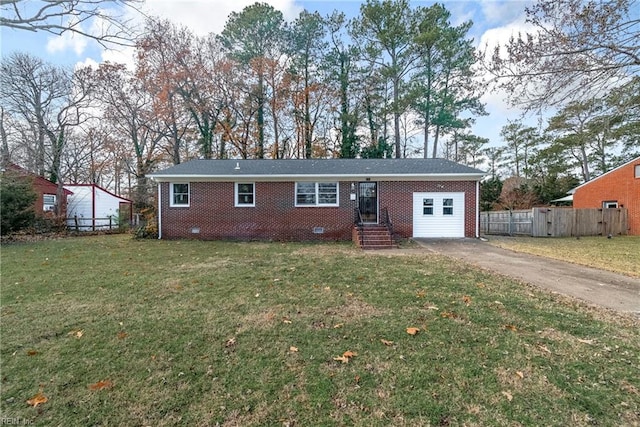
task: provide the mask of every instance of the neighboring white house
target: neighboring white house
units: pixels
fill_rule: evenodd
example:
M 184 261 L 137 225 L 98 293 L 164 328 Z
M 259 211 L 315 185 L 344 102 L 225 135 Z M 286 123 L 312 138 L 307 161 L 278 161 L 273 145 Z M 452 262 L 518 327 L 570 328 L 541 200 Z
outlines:
M 72 184 L 63 186 L 74 193 L 68 197 L 67 210 L 67 223 L 70 228 L 76 228 L 80 231 L 86 231 L 103 230 L 111 228 L 116 228 L 125 213 L 125 220 L 130 222 L 132 210 L 132 201 L 114 194 L 107 190 L 95 184 Z

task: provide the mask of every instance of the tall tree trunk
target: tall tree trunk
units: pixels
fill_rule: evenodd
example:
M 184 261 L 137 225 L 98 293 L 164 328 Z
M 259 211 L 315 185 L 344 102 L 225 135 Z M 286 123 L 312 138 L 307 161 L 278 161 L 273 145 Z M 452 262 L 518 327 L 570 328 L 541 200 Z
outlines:
M 264 107 L 265 103 L 264 86 L 264 78 L 262 69 L 262 65 L 259 70 L 258 83 L 258 97 L 257 116 L 258 138 L 256 150 L 256 156 L 259 160 L 264 158 Z
M 305 93 L 304 100 L 304 128 L 305 150 L 305 158 L 312 158 L 312 130 L 310 112 L 310 101 L 309 74 L 309 67 L 308 60 L 305 60 L 305 64 L 304 89 Z
M 45 131 L 46 127 L 44 121 L 41 108 L 38 103 L 36 106 L 35 111 L 37 122 L 37 142 L 35 160 L 35 169 L 37 174 L 44 177 L 45 171 Z
M 429 129 L 431 125 L 431 93 L 432 89 L 431 56 L 431 50 L 430 48 L 426 55 L 427 59 L 427 87 L 426 94 L 427 98 L 424 113 L 424 158 L 428 158 Z
M 399 100 L 399 86 L 400 84 L 399 79 L 394 79 L 393 86 L 393 94 L 394 104 L 393 108 L 394 124 L 395 158 L 401 158 L 401 149 L 400 138 L 401 140 L 400 131 L 400 123 Z
M 443 110 L 446 103 L 446 99 L 448 94 L 449 81 L 450 74 L 449 70 L 446 74 L 445 81 L 444 93 L 442 97 L 442 101 L 440 106 L 440 110 Z M 436 126 L 436 129 L 434 138 L 433 153 L 432 157 L 435 158 L 437 157 L 437 150 L 441 124 L 438 122 Z
M 8 144 L 8 138 L 5 126 L 4 127 L 5 112 L 4 108 L 0 106 L 0 129 L 1 149 L 0 153 L 2 162 L 9 160 L 10 156 Z

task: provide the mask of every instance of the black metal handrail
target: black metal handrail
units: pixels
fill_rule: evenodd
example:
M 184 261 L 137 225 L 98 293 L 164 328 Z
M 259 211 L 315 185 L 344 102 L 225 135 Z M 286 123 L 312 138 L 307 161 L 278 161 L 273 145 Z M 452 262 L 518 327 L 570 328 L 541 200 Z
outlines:
M 362 247 L 364 243 L 362 229 L 363 220 L 360 211 L 358 207 L 354 208 L 354 226 L 356 227 L 358 235 L 359 245 L 361 247 Z
M 363 221 L 359 208 L 354 208 L 354 224 L 357 226 L 359 226 L 363 224 Z
M 381 224 L 385 224 L 389 232 L 390 236 L 393 236 L 393 225 L 387 207 L 383 207 L 382 209 L 381 207 Z

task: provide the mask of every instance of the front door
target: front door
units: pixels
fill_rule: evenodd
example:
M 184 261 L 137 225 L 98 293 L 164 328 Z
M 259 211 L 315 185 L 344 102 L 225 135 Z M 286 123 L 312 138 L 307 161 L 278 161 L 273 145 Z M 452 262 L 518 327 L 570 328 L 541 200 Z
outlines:
M 377 182 L 359 182 L 359 208 L 363 223 L 378 223 L 378 212 L 377 189 Z

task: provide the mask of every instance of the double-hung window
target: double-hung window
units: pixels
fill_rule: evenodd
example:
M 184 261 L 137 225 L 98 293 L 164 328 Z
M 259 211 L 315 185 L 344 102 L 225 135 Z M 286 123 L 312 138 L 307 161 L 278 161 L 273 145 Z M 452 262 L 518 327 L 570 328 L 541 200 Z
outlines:
M 255 183 L 235 183 L 235 207 L 255 207 Z
M 44 194 L 43 197 L 43 211 L 45 212 L 50 211 L 54 211 L 55 210 L 56 200 L 56 195 L 52 194 Z
M 432 198 L 424 198 L 423 201 L 423 215 L 433 215 L 434 213 L 433 208 L 434 210 L 434 199 Z
M 443 201 L 443 215 L 453 215 L 453 199 L 451 198 L 444 198 Z
M 302 182 L 298 182 L 296 185 L 296 193 L 295 206 L 338 206 L 338 182 L 328 183 Z
M 189 207 L 190 203 L 190 183 L 170 183 L 170 207 Z

